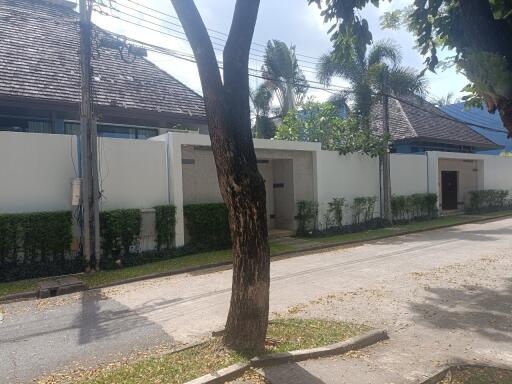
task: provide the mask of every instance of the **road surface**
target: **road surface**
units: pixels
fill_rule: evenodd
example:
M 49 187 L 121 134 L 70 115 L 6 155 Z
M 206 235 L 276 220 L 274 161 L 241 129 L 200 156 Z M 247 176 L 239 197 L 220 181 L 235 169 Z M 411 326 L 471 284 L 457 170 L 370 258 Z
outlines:
M 35 301 L 2 305 L 3 319 L 0 323 L 0 383 L 28 382 L 36 378 L 60 371 L 91 367 L 135 354 L 198 340 L 222 327 L 228 310 L 230 292 L 231 270 L 205 274 L 189 274 L 146 281 L 95 291 Z M 271 310 L 273 314 L 295 312 L 321 298 L 352 294 L 356 292 L 377 290 L 392 281 L 405 291 L 414 291 L 412 276 L 427 276 L 421 281 L 422 287 L 428 286 L 436 271 L 455 265 L 478 265 L 479 260 L 509 253 L 512 248 L 512 218 L 483 223 L 473 224 L 386 239 L 359 246 L 343 248 L 273 262 L 271 268 Z M 366 316 L 355 306 L 342 313 L 335 312 L 325 313 L 330 317 L 352 320 L 362 317 L 373 326 L 400 327 L 400 318 L 390 323 L 384 315 Z M 510 258 L 497 271 L 511 277 Z M 390 306 L 388 312 L 396 312 Z

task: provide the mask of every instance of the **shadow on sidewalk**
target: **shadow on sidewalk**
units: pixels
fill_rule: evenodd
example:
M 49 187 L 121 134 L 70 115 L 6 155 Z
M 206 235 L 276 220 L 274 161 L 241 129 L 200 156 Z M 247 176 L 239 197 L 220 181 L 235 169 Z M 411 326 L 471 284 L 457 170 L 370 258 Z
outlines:
M 418 323 L 434 328 L 454 330 L 462 330 L 478 334 L 496 342 L 512 343 L 512 280 L 508 279 L 506 289 L 491 289 L 487 287 L 466 285 L 459 288 L 426 288 L 426 292 L 430 293 L 430 297 L 426 297 L 424 302 L 409 304 Z
M 262 368 L 265 378 L 272 384 L 324 384 L 326 383 L 313 375 L 296 363 L 287 363 L 289 364 L 280 365 L 275 367 L 267 368 Z

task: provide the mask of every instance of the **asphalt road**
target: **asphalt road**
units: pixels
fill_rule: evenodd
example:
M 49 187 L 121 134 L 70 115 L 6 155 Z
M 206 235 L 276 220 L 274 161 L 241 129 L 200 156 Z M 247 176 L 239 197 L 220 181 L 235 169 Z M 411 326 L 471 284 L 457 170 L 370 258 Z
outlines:
M 191 274 L 158 279 L 96 291 L 30 302 L 3 305 L 3 319 L 0 323 L 0 383 L 28 382 L 51 373 L 77 368 L 93 367 L 98 364 L 117 360 L 130 354 L 197 340 L 222 327 L 229 305 L 231 274 L 230 270 L 206 274 Z M 485 223 L 473 224 L 387 239 L 359 246 L 276 261 L 272 263 L 271 308 L 272 313 L 282 313 L 291 307 L 304 304 L 326 295 L 359 290 L 384 280 L 409 281 L 406 277 L 413 273 L 424 273 L 456 263 L 468 264 L 490 253 L 510 250 L 512 243 L 512 219 L 504 219 Z

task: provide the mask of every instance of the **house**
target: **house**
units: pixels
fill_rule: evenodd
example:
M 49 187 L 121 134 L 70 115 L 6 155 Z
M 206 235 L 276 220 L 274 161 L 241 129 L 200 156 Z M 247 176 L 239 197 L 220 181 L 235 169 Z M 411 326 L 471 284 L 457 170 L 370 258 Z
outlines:
M 76 134 L 79 130 L 80 75 L 78 14 L 74 11 L 75 3 L 64 0 L 0 0 L 0 32 L 2 48 L 0 52 L 0 131 L 11 131 L 45 133 Z M 145 58 L 128 58 L 118 50 L 102 46 L 101 42 L 112 35 L 96 27 L 94 31 L 93 78 L 95 111 L 98 118 L 98 136 L 144 139 L 158 135 L 178 126 L 183 129 L 197 131 L 206 129 L 205 111 L 202 97 Z
M 465 124 L 457 121 L 449 115 L 432 104 L 420 98 L 410 97 L 389 98 L 389 124 L 392 143 L 392 153 L 424 153 L 428 151 L 458 152 L 467 153 L 477 153 L 483 151 L 496 151 L 501 149 L 502 147 L 480 133 L 472 129 Z M 382 133 L 383 112 L 382 103 L 377 103 L 372 110 L 372 128 L 377 132 Z
M 512 152 L 512 139 L 508 138 L 507 132 L 498 113 L 492 114 L 485 109 L 475 107 L 466 109 L 463 102 L 440 107 L 443 111 L 454 118 L 463 121 L 472 129 L 476 132 L 501 146 L 502 148 L 478 151 L 479 153 L 492 154 L 499 154 L 503 151 Z

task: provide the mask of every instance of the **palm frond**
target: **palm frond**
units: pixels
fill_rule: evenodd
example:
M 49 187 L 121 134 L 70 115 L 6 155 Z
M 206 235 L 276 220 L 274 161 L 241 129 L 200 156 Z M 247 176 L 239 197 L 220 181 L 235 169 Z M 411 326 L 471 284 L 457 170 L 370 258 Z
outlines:
M 399 65 L 402 59 L 400 49 L 392 40 L 380 40 L 373 45 L 370 49 L 367 56 L 367 63 L 369 67 L 375 64 L 385 63 L 389 63 L 393 66 Z
M 388 77 L 388 86 L 396 95 L 402 94 L 413 93 L 421 97 L 425 96 L 428 90 L 428 83 L 426 78 L 420 75 L 418 71 L 408 67 L 396 67 L 389 70 Z

